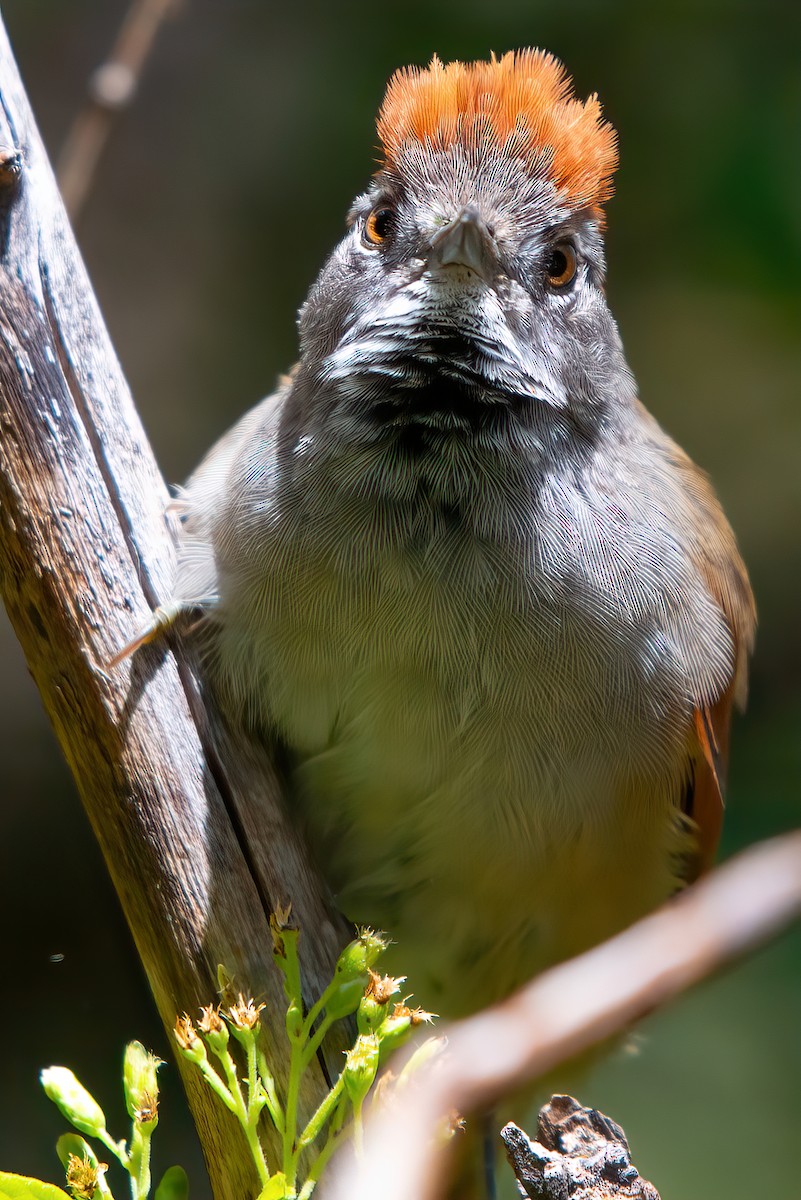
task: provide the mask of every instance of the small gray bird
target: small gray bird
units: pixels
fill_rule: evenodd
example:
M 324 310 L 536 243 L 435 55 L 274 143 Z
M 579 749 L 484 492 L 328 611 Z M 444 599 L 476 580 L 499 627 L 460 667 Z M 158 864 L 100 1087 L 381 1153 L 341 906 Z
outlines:
M 207 613 L 211 650 L 207 664 L 232 719 L 286 745 L 293 767 L 293 796 L 340 906 L 349 917 L 389 930 L 421 1002 L 451 1017 L 504 995 L 538 970 L 608 937 L 651 909 L 712 860 L 722 816 L 721 789 L 732 703 L 743 701 L 756 613 L 733 534 L 706 479 L 641 406 L 604 293 L 603 213 L 617 159 L 616 138 L 595 97 L 579 102 L 563 67 L 547 53 L 526 49 L 484 62 L 403 69 L 391 79 L 377 124 L 385 158 L 300 312 L 300 361 L 288 379 L 223 438 L 188 482 L 181 503 L 185 522 L 174 604 Z

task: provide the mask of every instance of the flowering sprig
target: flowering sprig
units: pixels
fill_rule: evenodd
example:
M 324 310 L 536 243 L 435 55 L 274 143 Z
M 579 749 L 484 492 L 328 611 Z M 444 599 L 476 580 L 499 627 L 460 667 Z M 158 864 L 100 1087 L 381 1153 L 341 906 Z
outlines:
M 272 915 L 273 955 L 282 976 L 287 1003 L 285 1027 L 289 1045 L 289 1065 L 285 1094 L 281 1097 L 260 1040 L 262 1005 L 235 988 L 222 967 L 219 972 L 223 1002 L 204 1006 L 195 1020 L 185 1013 L 177 1018 L 173 1032 L 178 1050 L 242 1127 L 259 1180 L 258 1200 L 309 1200 L 335 1148 L 353 1134 L 357 1153 L 361 1151 L 364 1108 L 379 1070 L 390 1053 L 405 1040 L 415 1026 L 432 1020 L 432 1015 L 396 999 L 405 980 L 377 973 L 375 966 L 389 944 L 384 935 L 365 928 L 340 954 L 331 982 L 307 1013 L 304 1009 L 298 948 L 299 933 L 288 907 Z M 150 1142 L 158 1123 L 158 1069 L 164 1064 L 136 1041 L 126 1047 L 123 1066 L 123 1088 L 132 1131 L 129 1140 L 115 1140 L 107 1129 L 105 1112 L 68 1067 L 54 1066 L 41 1071 L 44 1090 L 77 1132 L 62 1135 L 56 1147 L 65 1172 L 68 1192 L 42 1181 L 0 1172 L 0 1200 L 8 1194 L 37 1200 L 115 1200 L 107 1176 L 108 1164 L 100 1161 L 88 1138 L 100 1143 L 128 1175 L 132 1200 L 148 1200 L 151 1191 Z M 356 1016 L 357 1041 L 346 1054 L 342 1072 L 309 1120 L 301 1123 L 299 1107 L 302 1081 L 335 1020 Z M 162 1178 L 152 1200 L 188 1200 L 188 1182 L 182 1167 L 171 1167 Z M 381 1094 L 402 1091 L 415 1060 L 439 1051 L 442 1040 L 428 1039 L 394 1081 L 384 1072 Z M 264 1114 L 275 1129 L 279 1149 L 275 1156 L 266 1144 Z
M 108 1131 L 104 1112 L 90 1092 L 68 1068 L 59 1066 L 48 1067 L 41 1072 L 41 1082 L 46 1093 L 77 1132 L 63 1135 L 57 1143 L 57 1152 L 64 1168 L 69 1196 L 76 1200 L 115 1200 L 107 1178 L 108 1164 L 100 1161 L 86 1138 L 96 1139 L 116 1159 L 128 1175 L 132 1200 L 147 1200 L 151 1193 L 150 1144 L 152 1135 L 158 1123 L 158 1106 L 159 1094 L 157 1074 L 163 1062 L 137 1042 L 131 1042 L 126 1048 L 123 1064 L 123 1084 L 126 1108 L 131 1121 L 130 1140 L 115 1140 Z M 156 1191 L 154 1200 L 186 1200 L 188 1188 L 185 1172 L 178 1166 L 166 1171 Z M 68 1194 L 38 1180 L 25 1180 L 26 1194 L 32 1197 L 64 1197 Z M 20 1178 L 0 1174 L 0 1193 L 4 1180 Z
M 177 1020 L 174 1033 L 180 1051 L 239 1121 L 245 1133 L 262 1188 L 258 1200 L 308 1200 L 334 1150 L 353 1133 L 358 1151 L 361 1143 L 364 1101 L 387 1054 L 405 1039 L 414 1025 L 432 1015 L 391 1002 L 404 980 L 380 975 L 373 969 L 389 942 L 383 935 L 364 928 L 339 956 L 331 983 L 308 1012 L 304 1012 L 298 947 L 299 933 L 288 908 L 272 914 L 273 954 L 282 975 L 287 1003 L 285 1026 L 290 1048 L 287 1084 L 283 1102 L 259 1040 L 261 1006 L 241 992 L 233 1003 L 204 1008 L 196 1024 L 186 1013 Z M 299 1102 L 302 1081 L 334 1021 L 355 1015 L 359 1032 L 353 1048 L 347 1053 L 342 1073 L 306 1124 L 300 1125 Z M 278 1136 L 280 1151 L 273 1164 L 260 1132 L 261 1113 L 266 1113 Z M 245 1068 L 238 1067 L 234 1055 L 237 1043 Z M 299 1178 L 305 1163 L 305 1179 Z

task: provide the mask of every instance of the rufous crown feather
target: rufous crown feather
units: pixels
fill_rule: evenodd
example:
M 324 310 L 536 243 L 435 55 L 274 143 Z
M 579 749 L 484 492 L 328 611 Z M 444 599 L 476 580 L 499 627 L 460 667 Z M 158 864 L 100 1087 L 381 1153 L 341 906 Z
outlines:
M 451 62 L 445 65 L 435 56 L 428 68 L 407 67 L 396 72 L 390 80 L 376 125 L 385 156 L 384 167 L 396 169 L 406 147 L 415 143 L 441 150 L 457 144 L 476 150 L 490 144 L 505 153 L 526 160 L 533 171 L 544 171 L 556 186 L 563 201 L 573 207 L 599 208 L 612 194 L 612 177 L 618 162 L 616 131 L 602 116 L 601 104 L 594 93 L 584 103 L 575 97 L 572 82 L 563 65 L 548 52 L 528 48 L 474 63 Z

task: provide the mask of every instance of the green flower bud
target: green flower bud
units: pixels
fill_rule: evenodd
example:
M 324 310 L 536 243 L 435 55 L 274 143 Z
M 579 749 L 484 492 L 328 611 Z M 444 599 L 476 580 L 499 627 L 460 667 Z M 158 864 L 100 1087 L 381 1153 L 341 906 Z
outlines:
M 154 1128 L 158 1121 L 158 1091 L 157 1072 L 163 1061 L 145 1049 L 139 1041 L 133 1041 L 126 1047 L 123 1069 L 123 1079 L 126 1107 L 129 1116 L 137 1123 Z
M 380 1046 L 380 1059 L 382 1063 L 386 1060 L 388 1056 L 407 1040 L 412 1026 L 411 1016 L 406 1014 L 388 1016 L 381 1024 L 376 1031 Z
M 96 1137 L 105 1132 L 106 1120 L 103 1111 L 91 1095 L 78 1080 L 72 1071 L 64 1067 L 54 1066 L 42 1070 L 40 1080 L 47 1095 L 56 1105 L 64 1117 L 77 1129 L 88 1136 Z
M 364 974 L 342 980 L 331 992 L 326 1001 L 326 1012 L 331 1019 L 339 1019 L 350 1015 L 356 1011 L 364 995 L 364 990 L 369 978 L 366 972 Z
M 366 994 L 362 998 L 358 1006 L 357 1019 L 357 1025 L 359 1033 L 365 1034 L 376 1032 L 382 1024 L 387 1015 L 388 1003 L 379 1003 L 373 996 Z
M 288 1035 L 291 1040 L 297 1040 L 302 1036 L 304 1023 L 304 1015 L 301 1007 L 297 1002 L 292 1002 L 288 1007 L 286 1014 L 285 1023 L 286 1030 Z
M 335 971 L 335 979 L 340 976 L 344 979 L 366 976 L 389 945 L 389 940 L 385 935 L 363 927 L 356 938 L 340 954 Z
M 346 1063 L 343 1072 L 343 1080 L 346 1091 L 355 1109 L 360 1106 L 373 1083 L 379 1066 L 379 1041 L 375 1034 L 363 1034 L 358 1037 L 353 1047 L 346 1055 Z

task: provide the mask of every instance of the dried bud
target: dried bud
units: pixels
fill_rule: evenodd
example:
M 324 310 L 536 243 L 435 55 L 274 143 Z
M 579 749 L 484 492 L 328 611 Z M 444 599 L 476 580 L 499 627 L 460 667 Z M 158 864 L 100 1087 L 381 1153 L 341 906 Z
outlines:
M 182 1016 L 177 1017 L 173 1032 L 179 1048 L 186 1058 L 197 1063 L 203 1062 L 207 1058 L 206 1048 L 199 1036 L 191 1019 L 185 1012 Z
M 93 1200 L 99 1185 L 99 1181 L 107 1170 L 107 1164 L 94 1162 L 87 1156 L 81 1157 L 70 1153 L 66 1169 L 66 1182 L 75 1200 Z
M 404 1003 L 397 1003 L 394 1007 L 392 1014 L 384 1019 L 378 1027 L 376 1031 L 380 1041 L 381 1057 L 382 1064 L 390 1054 L 406 1041 L 412 1028 L 416 1027 L 422 1023 L 429 1023 L 434 1020 L 434 1015 L 418 1007 L 413 1009 L 409 1007 Z
M 284 906 L 278 905 L 270 917 L 270 928 L 273 941 L 274 954 L 278 957 L 284 958 L 286 953 L 285 949 L 284 938 L 287 934 L 296 938 L 299 936 L 299 929 L 291 923 L 291 915 L 292 907 L 290 902 Z
M 368 983 L 358 1009 L 357 1025 L 360 1033 L 375 1032 L 386 1018 L 390 998 L 399 992 L 401 984 L 405 981 L 405 977 L 394 978 L 389 976 L 381 976 L 370 969 Z
M 421 1007 L 409 1008 L 405 1002 L 396 1004 L 393 1010 L 393 1018 L 409 1018 L 412 1027 L 416 1027 L 423 1023 L 430 1024 L 436 1019 L 437 1014 L 431 1013 L 424 1010 Z
M 155 1126 L 158 1120 L 158 1091 L 157 1072 L 163 1061 L 145 1049 L 141 1043 L 134 1041 L 126 1047 L 123 1070 L 123 1080 L 127 1112 L 130 1117 L 140 1125 Z
M 209 1005 L 200 1009 L 201 1015 L 197 1026 L 215 1053 L 223 1053 L 229 1041 L 229 1034 L 228 1027 L 221 1017 L 220 1006 Z
M 382 976 L 370 969 L 369 974 L 369 981 L 364 995 L 374 999 L 380 1004 L 386 1004 L 392 996 L 398 993 L 402 984 L 406 981 L 406 976 L 393 978 L 387 975 Z
M 373 1034 L 362 1034 L 357 1039 L 351 1050 L 347 1052 L 345 1067 L 343 1071 L 343 1079 L 346 1091 L 355 1108 L 359 1106 L 367 1094 L 375 1078 L 379 1064 L 379 1039 Z
M 220 1006 L 215 1006 L 211 1004 L 200 1009 L 201 1015 L 198 1021 L 198 1027 L 201 1033 L 208 1034 L 221 1033 L 226 1027 L 220 1015 Z
M 230 1021 L 235 1031 L 252 1031 L 259 1023 L 259 1014 L 266 1007 L 263 1003 L 257 1005 L 252 997 L 247 999 L 240 993 L 235 1004 L 231 1005 L 226 1014 Z
M 64 1117 L 77 1129 L 88 1136 L 96 1137 L 105 1131 L 106 1121 L 103 1111 L 91 1095 L 76 1078 L 72 1071 L 64 1067 L 54 1066 L 41 1071 L 40 1080 L 47 1095 L 56 1105 Z

